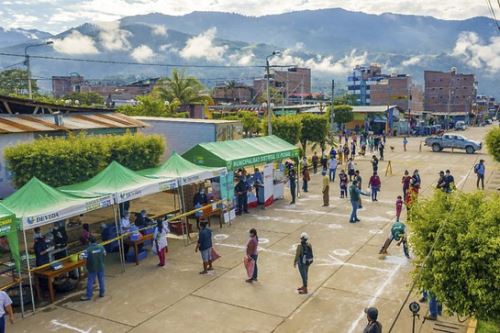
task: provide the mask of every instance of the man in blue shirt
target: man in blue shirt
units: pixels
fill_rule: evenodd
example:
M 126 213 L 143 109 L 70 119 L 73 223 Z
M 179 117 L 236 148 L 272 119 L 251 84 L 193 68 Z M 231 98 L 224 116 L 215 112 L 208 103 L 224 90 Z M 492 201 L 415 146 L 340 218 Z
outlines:
M 262 191 L 263 191 L 264 181 L 263 176 L 259 169 L 257 168 L 254 169 L 253 184 L 254 188 L 255 188 L 257 200 L 258 204 L 264 202 L 259 202 L 259 192 Z
M 208 271 L 213 270 L 212 263 L 211 253 L 212 249 L 212 231 L 207 226 L 207 222 L 201 222 L 200 224 L 201 228 L 199 232 L 198 242 L 195 248 L 195 253 L 199 250 L 202 258 L 203 264 L 203 271 L 200 272 L 200 274 L 207 274 Z
M 484 184 L 485 170 L 485 166 L 484 161 L 482 158 L 476 166 L 475 164 L 474 171 L 477 175 L 477 189 L 479 189 L 479 184 L 481 180 L 481 184 L 483 191 L 484 189 Z

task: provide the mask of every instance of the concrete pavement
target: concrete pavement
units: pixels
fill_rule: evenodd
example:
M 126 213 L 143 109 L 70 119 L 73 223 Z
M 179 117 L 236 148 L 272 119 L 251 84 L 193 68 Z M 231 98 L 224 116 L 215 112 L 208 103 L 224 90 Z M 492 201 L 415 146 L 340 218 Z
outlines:
M 401 177 L 405 169 L 419 169 L 422 179 L 423 195 L 430 194 L 440 170 L 451 169 L 458 186 L 467 191 L 475 189 L 475 176 L 472 169 L 478 158 L 485 158 L 487 167 L 487 187 L 495 187 L 499 172 L 485 150 L 473 155 L 457 152 L 432 153 L 429 147 L 422 147 L 422 152 L 418 151 L 421 138 L 410 138 L 407 152 L 402 152 L 402 138 L 390 139 L 387 144 L 386 159 L 378 165 L 383 185 L 377 202 L 371 202 L 368 197 L 363 197 L 365 207 L 358 213 L 361 223 L 349 224 L 350 204 L 348 200 L 339 198 L 338 180 L 330 186 L 331 207 L 321 207 L 321 175 L 312 175 L 309 193 L 302 193 L 296 205 L 288 205 L 289 200 L 279 200 L 267 210 L 253 209 L 250 214 L 237 218 L 231 226 L 213 226 L 216 248 L 222 256 L 215 264 L 215 271 L 203 276 L 197 274 L 201 267 L 199 254 L 194 254 L 194 245 L 185 247 L 181 240 L 170 240 L 166 268 L 156 267 L 157 259 L 151 255 L 138 266 L 129 263 L 124 274 L 120 273 L 116 257 L 110 256 L 107 274 L 107 293 L 105 298 L 96 298 L 89 302 L 78 302 L 79 294 L 69 296 L 27 318 L 18 320 L 8 332 L 73 332 L 88 333 L 107 332 L 340 332 L 361 332 L 367 321 L 363 309 L 367 306 L 377 306 L 385 333 L 396 320 L 394 332 L 411 332 L 411 316 L 405 302 L 410 283 L 411 261 L 404 257 L 401 248 L 392 244 L 386 259 L 380 259 L 377 253 L 388 234 L 395 215 L 395 199 L 401 192 Z M 301 284 L 298 271 L 293 268 L 293 258 L 300 233 L 308 232 L 315 254 L 315 260 L 310 270 L 310 294 L 305 296 L 297 294 L 296 289 Z M 245 273 L 242 263 L 248 228 L 257 228 L 260 240 L 259 281 L 253 284 L 244 283 Z M 371 172 L 370 155 L 356 159 L 356 166 L 361 172 L 365 189 Z M 464 332 L 464 327 L 452 318 L 441 318 L 440 327 L 452 332 Z M 485 128 L 472 128 L 461 134 L 480 140 L 486 132 Z M 421 319 L 417 324 L 417 332 L 433 332 L 435 323 L 421 324 Z M 386 164 L 391 160 L 393 175 L 385 176 Z M 409 301 L 419 299 L 419 294 L 410 295 Z M 423 304 L 422 317 L 427 309 Z

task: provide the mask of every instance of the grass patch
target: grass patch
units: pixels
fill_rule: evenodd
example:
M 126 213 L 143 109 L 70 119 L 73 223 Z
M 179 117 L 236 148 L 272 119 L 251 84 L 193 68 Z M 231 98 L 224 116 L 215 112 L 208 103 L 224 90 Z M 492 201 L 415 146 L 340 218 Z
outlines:
M 499 333 L 500 331 L 500 324 L 498 323 L 483 321 L 479 321 L 478 324 L 476 331 L 476 333 Z

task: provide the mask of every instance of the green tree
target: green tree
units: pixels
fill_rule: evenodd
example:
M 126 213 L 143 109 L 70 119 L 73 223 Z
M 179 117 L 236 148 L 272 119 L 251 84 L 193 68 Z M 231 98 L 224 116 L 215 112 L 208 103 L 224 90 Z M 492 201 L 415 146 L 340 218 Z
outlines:
M 334 108 L 334 122 L 338 124 L 339 128 L 342 128 L 342 125 L 349 122 L 353 120 L 354 116 L 352 111 L 352 107 L 348 105 L 335 105 Z M 328 116 L 330 120 L 330 113 L 331 108 L 329 108 Z
M 192 76 L 186 76 L 184 72 L 180 72 L 176 69 L 174 69 L 171 77 L 164 78 L 159 81 L 153 91 L 153 94 L 157 94 L 163 100 L 171 102 L 177 99 L 182 105 L 195 104 L 209 104 L 213 103 L 212 98 L 205 92 L 205 88 L 198 79 Z
M 473 315 L 480 319 L 500 321 L 500 195 L 494 194 L 488 196 L 481 192 L 469 193 L 455 192 L 449 195 L 437 190 L 431 198 L 420 200 L 412 207 L 409 223 L 412 232 L 410 240 L 415 254 L 415 268 L 414 277 L 417 287 L 431 292 L 451 311 L 461 316 Z
M 81 105 L 88 105 L 86 106 L 95 105 L 103 105 L 104 103 L 104 98 L 99 94 L 95 92 L 74 92 L 72 93 L 64 96 L 63 99 L 66 100 L 79 101 L 80 106 Z
M 28 94 L 28 75 L 26 70 L 20 69 L 11 69 L 0 72 L 0 93 L 7 95 L 12 94 Z M 32 92 L 37 94 L 38 90 L 37 80 L 33 79 L 31 80 L 32 88 Z
M 141 96 L 137 97 L 138 105 L 126 105 L 118 107 L 117 110 L 119 112 L 131 116 L 140 116 L 163 117 L 185 117 L 187 113 L 180 113 L 176 112 L 180 106 L 180 102 L 175 99 L 171 102 L 165 101 L 161 99 L 156 96 L 149 94 L 150 95 Z
M 486 144 L 488 151 L 494 158 L 497 162 L 500 162 L 500 127 L 495 127 L 488 132 L 486 138 Z
M 295 115 L 291 115 L 289 116 L 272 117 L 272 123 L 271 121 L 273 134 L 290 143 L 295 145 L 299 142 L 301 135 L 302 125 L 300 117 Z M 264 133 L 268 134 L 266 121 L 261 123 L 264 128 Z
M 239 113 L 238 111 L 238 116 L 241 121 L 245 135 L 245 137 L 251 137 L 253 133 L 259 132 L 260 128 L 259 127 L 260 124 L 259 119 L 256 113 L 249 111 L 240 111 Z
M 274 87 L 270 87 L 270 98 L 271 102 L 275 105 L 279 105 L 283 104 L 283 99 L 284 101 L 283 95 L 281 91 Z M 260 104 L 265 103 L 267 103 L 267 93 L 265 89 L 264 91 L 259 94 L 257 98 L 257 102 Z
M 328 134 L 328 118 L 323 115 L 300 115 L 302 127 L 301 133 L 300 140 L 304 154 L 307 150 L 307 142 L 319 143 L 320 145 L 325 141 Z
M 339 97 L 335 97 L 334 102 L 334 106 L 337 105 L 349 105 L 354 106 L 358 105 L 357 101 L 357 97 L 358 96 L 354 95 L 347 94 Z

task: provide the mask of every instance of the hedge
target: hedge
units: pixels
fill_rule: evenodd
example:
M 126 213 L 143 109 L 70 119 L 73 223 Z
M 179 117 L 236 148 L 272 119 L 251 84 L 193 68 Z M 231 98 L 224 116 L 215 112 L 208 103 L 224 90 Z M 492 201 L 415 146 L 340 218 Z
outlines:
M 91 178 L 101 171 L 114 160 L 133 170 L 138 170 L 157 166 L 165 148 L 164 140 L 158 135 L 127 134 L 121 135 L 87 136 L 85 134 L 73 135 L 66 138 L 56 137 L 45 137 L 29 143 L 23 143 L 5 149 L 5 158 L 8 168 L 12 173 L 14 186 L 21 187 L 33 177 L 37 177 L 42 181 L 52 186 L 56 187 L 80 182 Z

